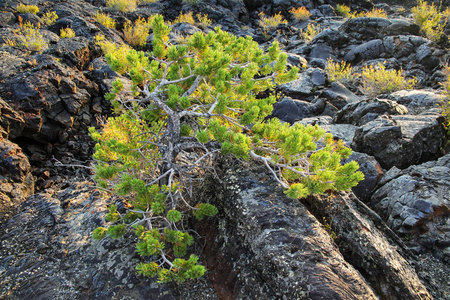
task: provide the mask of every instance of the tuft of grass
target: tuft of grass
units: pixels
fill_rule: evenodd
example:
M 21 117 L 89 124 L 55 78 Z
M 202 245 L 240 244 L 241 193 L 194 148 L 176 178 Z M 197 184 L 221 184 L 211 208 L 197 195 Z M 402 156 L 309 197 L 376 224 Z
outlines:
M 309 43 L 314 39 L 314 37 L 322 31 L 319 25 L 315 25 L 311 23 L 309 23 L 306 29 L 306 30 L 301 29 L 300 31 L 300 35 L 302 39 Z
M 347 6 L 343 4 L 342 5 L 338 4 L 337 3 L 336 9 L 336 13 L 340 16 L 347 18 L 351 17 L 351 11 L 350 7 Z
M 138 18 L 133 25 L 130 21 L 125 23 L 123 31 L 125 41 L 129 43 L 133 47 L 139 48 L 145 45 L 149 34 L 149 30 L 151 26 L 151 19 L 146 20 L 143 18 Z
M 433 3 L 430 6 L 426 1 L 420 0 L 417 6 L 413 7 L 411 10 L 413 17 L 414 23 L 418 25 L 421 29 L 421 32 L 429 39 L 433 41 L 439 40 L 444 33 L 444 29 L 447 22 L 448 18 L 447 14 L 450 14 L 450 10 L 447 9 L 444 13 L 441 13 Z
M 48 11 L 49 12 L 44 13 L 41 19 L 44 24 L 48 26 L 54 24 L 58 18 L 58 15 L 53 10 L 52 12 Z
M 259 25 L 263 28 L 263 31 L 269 31 L 276 28 L 278 25 L 283 24 L 287 24 L 287 22 L 283 17 L 279 11 L 279 13 L 272 16 L 267 17 L 264 13 L 265 12 L 260 12 L 258 15 L 260 19 L 259 21 Z
M 60 30 L 60 37 L 63 38 L 71 38 L 76 36 L 76 33 L 70 28 L 64 28 Z
M 295 20 L 300 21 L 304 21 L 308 19 L 312 14 L 305 8 L 307 7 L 299 7 L 297 8 L 292 8 L 289 12 L 293 15 Z
M 98 11 L 97 12 L 95 16 L 95 20 L 101 24 L 108 28 L 114 28 L 116 27 L 116 23 L 115 20 L 110 17 L 109 14 L 105 14 Z
M 118 11 L 125 12 L 131 12 L 135 10 L 137 6 L 137 0 L 107 0 L 106 5 L 107 7 Z
M 339 62 L 334 62 L 331 58 L 327 60 L 327 65 L 326 63 L 325 71 L 327 75 L 330 82 L 334 82 L 337 81 L 345 83 L 354 81 L 356 76 L 353 71 L 353 67 L 349 64 L 343 61 Z
M 386 70 L 385 64 L 380 62 L 374 66 L 373 64 L 364 67 L 361 75 L 364 93 L 371 96 L 388 93 L 404 89 L 411 89 L 415 86 L 417 82 L 417 78 L 409 79 L 405 79 L 403 75 L 403 70 Z
M 16 9 L 18 13 L 28 13 L 37 14 L 39 12 L 39 8 L 37 6 L 31 5 L 29 5 L 21 4 L 17 6 Z

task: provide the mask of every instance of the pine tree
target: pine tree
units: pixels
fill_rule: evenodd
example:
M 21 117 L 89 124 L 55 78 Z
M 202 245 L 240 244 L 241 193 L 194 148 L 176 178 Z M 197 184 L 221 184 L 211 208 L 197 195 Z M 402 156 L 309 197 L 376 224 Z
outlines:
M 132 230 L 139 240 L 135 248 L 144 259 L 137 267 L 138 272 L 146 276 L 158 276 L 160 281 L 182 281 L 204 275 L 205 268 L 197 263 L 198 259 L 194 254 L 184 259 L 194 239 L 184 227 L 189 211 L 199 220 L 217 214 L 217 209 L 209 203 L 196 203 L 195 194 L 196 182 L 203 177 L 217 153 L 230 154 L 245 160 L 253 159 L 266 165 L 280 184 L 284 186 L 289 197 L 300 198 L 312 194 L 320 194 L 328 190 L 347 190 L 356 185 L 363 177 L 354 161 L 341 166 L 341 160 L 348 157 L 352 151 L 317 126 L 289 125 L 274 119 L 266 121 L 276 100 L 274 96 L 259 99 L 261 92 L 273 89 L 275 85 L 293 80 L 299 72 L 297 68 L 286 69 L 287 54 L 280 52 L 278 43 L 273 43 L 266 53 L 250 38 L 236 37 L 217 28 L 206 34 L 199 32 L 192 35 L 184 45 L 171 45 L 168 38 L 169 30 L 160 14 L 153 17 L 152 27 L 154 36 L 152 53 L 140 52 L 127 47 L 118 47 L 104 43 L 108 63 L 116 72 L 128 74 L 134 83 L 132 90 L 125 90 L 120 80 L 114 83 L 112 93 L 106 96 L 113 101 L 115 117 L 111 117 L 101 131 L 91 130 L 91 135 L 97 142 L 94 157 L 97 161 L 96 178 L 98 185 L 123 199 L 129 208 L 122 213 L 112 204 L 105 219 L 113 224 L 108 228 L 99 228 L 94 231 L 94 238 L 100 239 L 106 235 L 117 239 Z M 135 97 L 131 100 L 123 95 L 130 93 Z

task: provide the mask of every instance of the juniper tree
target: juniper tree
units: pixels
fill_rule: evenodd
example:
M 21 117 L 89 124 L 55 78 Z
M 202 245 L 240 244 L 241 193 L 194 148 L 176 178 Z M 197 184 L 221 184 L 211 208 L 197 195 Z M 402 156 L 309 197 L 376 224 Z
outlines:
M 91 135 L 97 142 L 94 157 L 97 161 L 96 178 L 98 185 L 125 200 L 127 208 L 123 213 L 114 204 L 110 206 L 105 219 L 112 223 L 108 228 L 98 227 L 93 234 L 97 240 L 107 235 L 114 239 L 133 231 L 139 240 L 136 245 L 137 252 L 143 257 L 136 271 L 146 276 L 158 276 L 159 281 L 181 281 L 203 275 L 206 269 L 197 263 L 198 257 L 192 255 L 186 260 L 187 249 L 195 241 L 184 225 L 190 211 L 198 219 L 215 215 L 218 209 L 207 203 L 197 203 L 195 192 L 196 181 L 201 179 L 217 152 L 233 155 L 243 160 L 253 160 L 263 163 L 284 188 L 289 197 L 300 198 L 312 194 L 320 194 L 328 190 L 347 190 L 356 185 L 363 177 L 355 161 L 342 165 L 341 160 L 348 157 L 352 151 L 317 126 L 289 125 L 276 119 L 268 119 L 276 100 L 274 96 L 263 98 L 257 96 L 262 92 L 272 89 L 275 85 L 293 80 L 299 72 L 297 68 L 286 69 L 287 55 L 280 50 L 276 42 L 265 52 L 250 38 L 237 37 L 218 28 L 206 34 L 199 32 L 192 35 L 184 45 L 171 45 L 168 38 L 169 30 L 161 16 L 155 15 L 152 26 L 154 36 L 152 53 L 139 52 L 128 47 L 105 45 L 106 59 L 114 71 L 128 74 L 134 85 L 127 91 L 120 80 L 114 82 L 112 93 L 106 96 L 113 104 L 115 116 L 110 118 L 101 131 L 91 130 Z M 124 97 L 127 93 L 133 97 Z

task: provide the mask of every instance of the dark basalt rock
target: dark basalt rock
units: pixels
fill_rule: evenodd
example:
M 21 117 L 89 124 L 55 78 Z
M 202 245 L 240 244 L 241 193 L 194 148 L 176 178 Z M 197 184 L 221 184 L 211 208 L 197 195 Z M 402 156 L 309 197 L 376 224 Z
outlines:
M 361 101 L 361 98 L 352 92 L 340 82 L 333 82 L 330 87 L 322 91 L 322 96 L 328 99 L 331 104 L 338 109 L 341 109 L 348 104 L 353 103 L 357 103 Z
M 307 102 L 308 101 L 295 100 L 287 97 L 274 104 L 274 108 L 272 114 L 272 116 L 277 118 L 285 122 L 292 124 L 297 121 L 301 120 L 306 117 L 310 117 L 319 114 L 324 108 L 325 102 L 323 99 L 319 99 L 313 103 Z
M 415 244 L 421 245 L 423 249 L 435 249 L 446 261 L 450 261 L 450 232 L 448 226 L 450 219 L 450 185 L 448 178 L 450 171 L 450 155 L 447 154 L 436 161 L 432 161 L 410 167 L 402 171 L 393 169 L 388 172 L 394 174 L 379 187 L 371 198 L 371 204 L 395 232 L 402 235 L 411 235 Z
M 361 126 L 371 121 L 375 120 L 378 116 L 386 114 L 391 115 L 403 115 L 408 113 L 408 109 L 404 106 L 394 101 L 389 100 L 385 99 L 375 99 L 363 101 L 350 103 L 337 112 L 332 122 L 339 123 L 352 124 L 357 126 Z
M 359 152 L 363 152 L 374 156 L 384 168 L 388 169 L 394 166 L 401 168 L 405 168 L 411 165 L 432 159 L 438 155 L 442 144 L 443 130 L 441 126 L 442 116 L 438 115 L 395 115 L 391 116 L 380 116 L 360 127 L 355 133 L 353 144 L 355 150 Z

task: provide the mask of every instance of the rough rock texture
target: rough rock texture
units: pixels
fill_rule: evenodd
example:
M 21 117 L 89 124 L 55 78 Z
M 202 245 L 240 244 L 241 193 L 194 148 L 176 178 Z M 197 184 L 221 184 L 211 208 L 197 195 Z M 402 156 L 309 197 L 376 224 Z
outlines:
M 34 178 L 31 172 L 31 166 L 27 157 L 22 153 L 22 149 L 16 144 L 0 136 L 0 218 L 8 217 L 14 208 L 15 208 L 26 199 L 26 198 L 34 193 Z
M 412 166 L 402 171 L 394 168 L 389 171 L 391 175 L 373 195 L 371 199 L 371 204 L 393 230 L 402 235 L 410 234 L 426 249 L 437 249 L 446 256 L 446 260 L 450 262 L 450 183 L 448 179 L 450 172 L 450 153 L 436 161 L 432 161 L 419 165 Z
M 124 240 L 112 240 L 92 241 L 91 231 L 104 223 L 105 202 L 101 197 L 99 191 L 95 190 L 90 182 L 76 182 L 59 191 L 48 190 L 44 193 L 33 195 L 23 204 L 21 211 L 4 225 L 1 240 L 0 265 L 0 277 L 1 281 L 0 296 L 9 299 L 176 299 L 176 291 L 170 286 L 157 284 L 153 280 L 137 277 L 133 270 L 139 259 L 134 250 L 133 246 Z
M 346 259 L 352 262 L 370 284 L 381 299 L 433 299 L 425 287 L 421 282 L 414 269 L 404 258 L 403 244 L 381 220 L 378 215 L 351 194 L 333 194 L 320 197 L 310 197 L 307 201 L 312 209 L 321 212 L 335 233 L 340 250 Z
M 441 127 L 442 117 L 438 115 L 394 115 L 392 116 L 380 116 L 357 129 L 353 141 L 353 145 L 356 151 L 363 152 L 374 156 L 384 168 L 388 169 L 394 166 L 402 168 L 428 160 L 438 155 L 442 142 L 443 132 Z
M 234 260 L 229 261 L 231 269 L 220 279 L 224 282 L 229 280 L 234 294 L 234 299 L 245 299 L 249 297 L 255 299 L 378 299 L 357 271 L 343 259 L 331 238 L 322 226 L 299 201 L 287 198 L 274 180 L 270 177 L 270 173 L 263 167 L 253 168 L 226 165 L 220 182 L 212 182 L 208 188 L 206 194 L 214 204 L 218 206 L 220 213 L 216 243 L 220 244 L 221 252 Z M 207 265 L 211 269 L 215 266 Z

